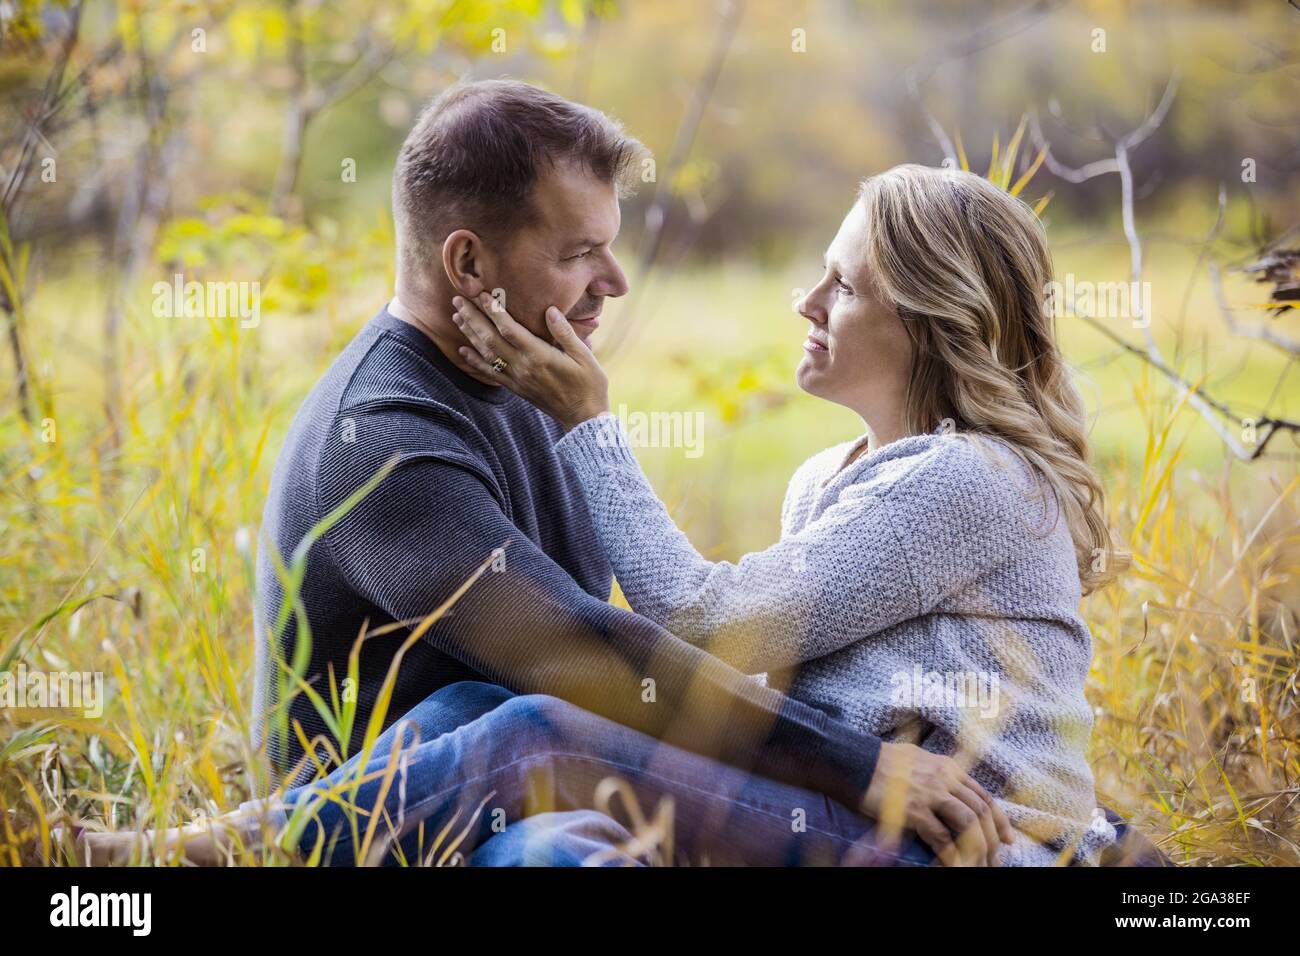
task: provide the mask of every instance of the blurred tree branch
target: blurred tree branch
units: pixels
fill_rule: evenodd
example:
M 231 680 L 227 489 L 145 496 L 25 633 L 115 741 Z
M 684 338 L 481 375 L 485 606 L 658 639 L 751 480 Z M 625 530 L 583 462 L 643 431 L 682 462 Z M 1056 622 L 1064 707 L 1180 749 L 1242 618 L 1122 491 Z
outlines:
M 175 168 L 183 143 L 183 135 L 170 127 L 170 107 L 171 83 L 157 66 L 142 35 L 135 51 L 145 128 L 117 215 L 114 229 L 106 250 L 109 268 L 110 290 L 104 325 L 105 414 L 109 425 L 106 441 L 107 452 L 114 455 L 120 443 L 120 422 L 117 408 L 122 388 L 118 343 L 127 305 L 126 300 L 140 271 L 150 257 L 171 196 Z M 179 27 L 164 48 L 160 59 L 167 60 L 190 33 Z M 97 145 L 103 141 L 96 135 Z
M 1140 314 L 1142 297 L 1135 295 L 1130 298 L 1138 312 L 1135 324 L 1143 332 L 1143 347 L 1130 344 L 1097 319 L 1074 310 L 1074 303 L 1067 303 L 1074 315 L 1129 353 L 1137 357 L 1159 372 L 1174 385 L 1179 398 L 1198 411 L 1236 458 L 1245 461 L 1255 460 L 1263 454 L 1273 436 L 1282 430 L 1300 434 L 1300 422 L 1268 415 L 1245 416 L 1206 393 L 1199 384 L 1193 385 L 1166 360 L 1151 329 L 1151 317 Z M 1131 153 L 1160 128 L 1171 110 L 1178 88 L 1178 73 L 1173 73 L 1158 103 L 1135 128 L 1114 140 L 1114 157 L 1090 163 L 1080 168 L 1067 167 L 1055 158 L 1035 114 L 1031 114 L 1031 136 L 1044 155 L 1046 167 L 1054 174 L 1073 183 L 1112 173 L 1119 175 L 1121 212 L 1124 233 L 1130 252 L 1130 281 L 1134 289 L 1140 288 L 1143 274 L 1143 246 L 1136 224 Z M 1227 192 L 1220 186 L 1217 221 L 1202 245 L 1208 247 L 1223 226 Z M 1224 305 L 1217 267 L 1211 263 L 1211 275 L 1223 316 L 1233 331 L 1238 328 Z M 1237 436 L 1223 419 L 1233 422 L 1238 433 L 1244 432 L 1246 422 L 1254 422 L 1257 438 L 1251 446 Z
M 364 39 L 362 51 L 348 67 L 327 83 L 316 85 L 310 79 L 301 0 L 283 0 L 288 24 L 288 60 L 292 77 L 289 102 L 284 121 L 281 158 L 272 189 L 270 203 L 272 210 L 279 216 L 287 215 L 298 185 L 308 127 L 321 112 L 360 89 L 398 55 L 397 47 L 376 39 L 369 28 L 364 28 L 361 35 Z
M 674 195 L 673 185 L 678 173 L 688 159 L 706 110 L 715 90 L 745 9 L 745 0 L 726 0 L 707 65 L 695 88 L 665 164 L 657 170 L 655 196 L 645 214 L 646 226 L 638 250 L 638 285 L 630 300 L 622 320 L 602 350 L 604 357 L 611 357 L 627 339 L 635 324 L 635 318 L 658 261 Z
M 69 25 L 45 84 L 40 100 L 31 112 L 17 160 L 0 197 L 0 220 L 4 223 L 7 240 L 24 183 L 36 154 L 36 146 L 44 140 L 42 128 L 66 100 L 68 91 L 62 87 L 69 60 L 79 37 L 84 0 L 79 0 L 71 11 Z M 6 256 L 5 268 L 10 278 L 9 282 L 0 284 L 0 310 L 5 314 L 8 340 L 15 367 L 16 397 L 20 413 L 30 427 L 35 419 L 30 370 L 20 326 L 21 304 L 17 299 L 20 291 L 21 271 L 15 257 Z
M 931 132 L 952 169 L 958 165 L 958 152 L 942 125 L 926 104 L 923 91 L 924 87 L 939 68 L 947 63 L 967 58 L 1001 43 L 1032 27 L 1040 21 L 1068 4 L 1069 0 L 1033 0 L 1033 2 L 1001 19 L 990 23 L 931 56 L 923 59 L 906 72 L 904 79 L 909 94 L 924 116 Z
M 1266 343 L 1278 349 L 1293 359 L 1300 359 L 1300 340 L 1285 336 L 1269 328 L 1267 320 L 1255 326 L 1243 326 L 1236 320 L 1233 310 L 1228 306 L 1223 290 L 1218 263 L 1210 262 L 1209 267 L 1211 282 L 1222 319 L 1229 330 L 1233 335 Z

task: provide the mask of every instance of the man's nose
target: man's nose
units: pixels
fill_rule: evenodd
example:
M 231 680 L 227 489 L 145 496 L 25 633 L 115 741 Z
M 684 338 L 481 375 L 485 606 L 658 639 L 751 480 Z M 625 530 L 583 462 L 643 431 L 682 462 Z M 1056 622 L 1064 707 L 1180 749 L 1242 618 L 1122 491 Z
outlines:
M 605 258 L 605 262 L 602 269 L 588 290 L 594 296 L 617 297 L 625 295 L 629 290 L 629 285 L 621 266 L 610 252 Z

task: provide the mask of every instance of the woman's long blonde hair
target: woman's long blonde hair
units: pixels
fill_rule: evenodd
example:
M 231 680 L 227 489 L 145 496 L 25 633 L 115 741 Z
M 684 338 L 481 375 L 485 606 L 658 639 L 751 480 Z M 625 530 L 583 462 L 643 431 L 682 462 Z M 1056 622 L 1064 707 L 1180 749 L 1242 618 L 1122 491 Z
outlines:
M 1026 204 L 976 174 L 904 164 L 864 181 L 858 195 L 867 217 L 868 262 L 877 294 L 893 305 L 912 337 L 914 356 L 906 403 L 908 433 L 932 432 L 949 419 L 958 431 L 1000 439 L 1022 457 L 1047 483 L 1063 510 L 1075 547 L 1084 594 L 1104 584 L 1122 567 L 1105 519 L 1103 487 L 1089 460 L 1086 410 L 1057 345 L 1049 292 L 1053 269 L 1045 232 L 1037 216 Z

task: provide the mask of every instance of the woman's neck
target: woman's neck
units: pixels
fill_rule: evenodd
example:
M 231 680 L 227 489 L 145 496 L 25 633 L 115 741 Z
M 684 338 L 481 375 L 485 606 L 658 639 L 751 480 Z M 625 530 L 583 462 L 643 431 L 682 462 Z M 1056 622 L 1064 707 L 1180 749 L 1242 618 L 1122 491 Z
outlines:
M 888 416 L 874 416 L 870 419 L 862 416 L 868 440 L 855 453 L 854 459 L 862 454 L 869 454 L 886 445 L 905 437 L 909 434 L 903 423 L 901 413 Z

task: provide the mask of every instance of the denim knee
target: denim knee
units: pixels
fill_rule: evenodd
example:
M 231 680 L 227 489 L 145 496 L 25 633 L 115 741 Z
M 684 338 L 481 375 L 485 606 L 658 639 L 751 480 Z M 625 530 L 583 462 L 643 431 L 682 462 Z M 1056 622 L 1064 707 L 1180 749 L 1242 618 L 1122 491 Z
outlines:
M 643 866 L 645 862 L 630 855 L 625 851 L 633 836 L 626 828 L 605 814 L 590 810 L 540 813 L 513 824 L 487 841 L 470 856 L 469 864 L 478 867 L 573 867 L 586 865 Z
M 494 720 L 501 722 L 501 731 L 517 746 L 525 742 L 531 751 L 539 755 L 549 748 L 568 744 L 586 737 L 581 731 L 582 726 L 589 726 L 592 720 L 599 719 L 575 705 L 556 697 L 540 694 L 513 696 L 494 711 Z
M 439 688 L 405 714 L 395 723 L 394 730 L 399 736 L 403 748 L 414 746 L 417 742 L 426 742 L 467 723 L 493 710 L 515 696 L 501 685 L 477 681 L 462 681 Z

